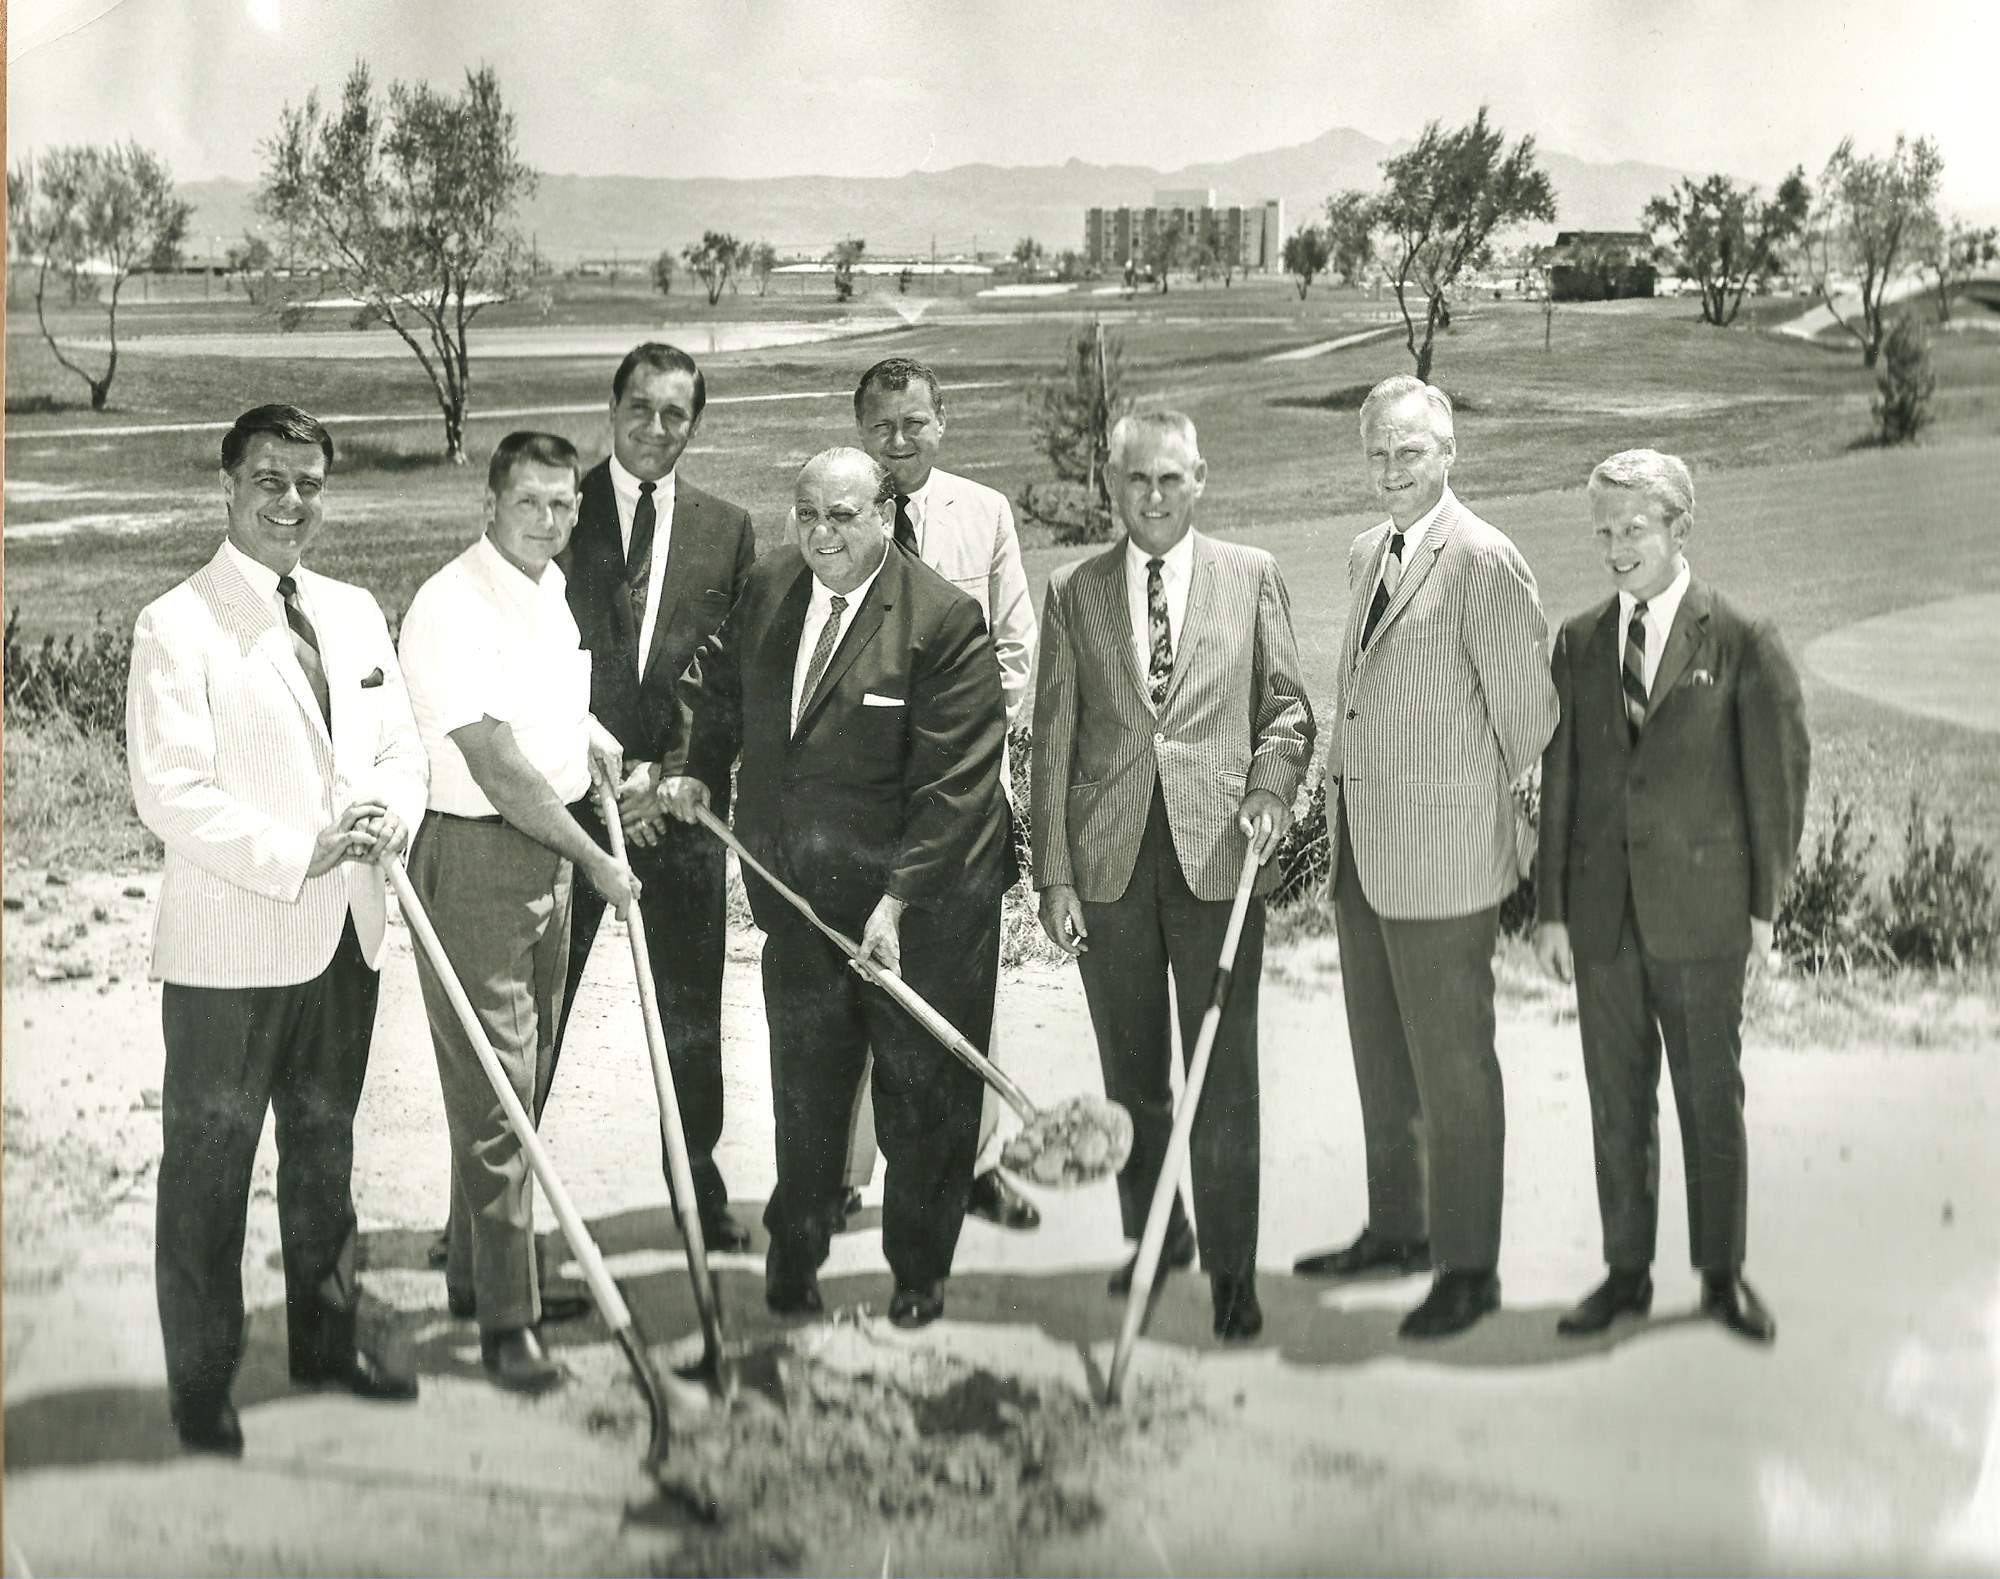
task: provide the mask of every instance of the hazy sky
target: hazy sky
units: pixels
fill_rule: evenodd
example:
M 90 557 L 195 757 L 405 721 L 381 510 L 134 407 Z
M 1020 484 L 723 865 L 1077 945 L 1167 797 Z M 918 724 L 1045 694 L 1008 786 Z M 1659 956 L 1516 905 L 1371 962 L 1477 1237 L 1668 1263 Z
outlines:
M 1909 0 L 1902 8 L 1840 0 L 1156 0 L 1120 5 L 1068 0 L 307 0 L 11 0 L 7 128 L 11 159 L 32 145 L 133 136 L 163 152 L 181 179 L 251 175 L 281 105 L 316 86 L 330 94 L 357 57 L 383 75 L 453 82 L 468 64 L 492 63 L 519 118 L 523 154 L 546 172 L 746 176 L 797 174 L 888 175 L 977 161 L 1032 165 L 1076 158 L 1165 169 L 1305 141 L 1336 125 L 1388 139 L 1413 136 L 1430 117 L 1461 122 L 1485 101 L 1505 129 L 1590 160 L 1634 159 L 1771 180 L 1797 162 L 1815 173 L 1842 134 L 1869 151 L 1886 149 L 1898 130 L 1938 136 L 1947 158 L 1947 201 L 1981 208 L 2000 202 L 2000 114 L 1994 104 L 2000 9 L 1992 0 Z

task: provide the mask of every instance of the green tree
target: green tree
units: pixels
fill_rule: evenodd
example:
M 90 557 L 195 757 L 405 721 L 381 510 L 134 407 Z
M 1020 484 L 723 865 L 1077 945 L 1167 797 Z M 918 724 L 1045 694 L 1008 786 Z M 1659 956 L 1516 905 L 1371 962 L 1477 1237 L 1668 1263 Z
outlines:
M 1305 299 L 1314 278 L 1326 268 L 1329 261 L 1329 249 L 1324 231 L 1315 224 L 1303 224 L 1284 244 L 1282 258 L 1283 267 L 1294 279 L 1301 300 Z
M 836 298 L 840 301 L 850 301 L 854 293 L 854 269 L 865 253 L 865 241 L 857 236 L 841 240 L 827 256 L 833 264 L 833 281 Z
M 57 362 L 86 384 L 93 410 L 104 410 L 118 365 L 117 314 L 122 287 L 136 267 L 169 267 L 178 257 L 191 213 L 190 205 L 175 195 L 173 176 L 163 160 L 134 141 L 111 145 L 60 146 L 7 172 L 10 251 L 34 270 L 37 323 Z M 106 312 L 108 351 L 102 374 L 90 373 L 66 352 L 45 317 L 47 291 L 52 277 L 63 285 L 71 303 L 95 296 Z
M 1928 338 L 1913 316 L 1907 313 L 1897 317 L 1885 340 L 1877 378 L 1878 394 L 1871 406 L 1883 444 L 1910 443 L 1931 419 L 1930 404 L 1936 389 Z
M 1041 243 L 1031 236 L 1019 238 L 1014 247 L 1011 256 L 1019 271 L 1024 275 L 1032 276 L 1041 266 L 1046 254 Z
M 705 231 L 700 244 L 686 247 L 682 255 L 691 272 L 703 282 L 710 307 L 715 306 L 742 258 L 743 247 L 731 234 Z
M 778 261 L 775 247 L 769 241 L 760 241 L 749 246 L 747 256 L 747 266 L 758 282 L 758 295 L 763 296 L 768 293 L 769 283 Z
M 1017 500 L 1024 516 L 1049 528 L 1058 542 L 1100 541 L 1110 536 L 1115 527 L 1109 472 L 1109 435 L 1117 420 L 1132 407 L 1123 390 L 1122 346 L 1119 336 L 1094 318 L 1073 335 L 1061 373 L 1038 384 L 1029 397 L 1031 431 L 1036 448 L 1047 458 L 1058 480 L 1054 485 L 1028 483 Z
M 651 266 L 651 280 L 655 288 L 664 295 L 670 294 L 677 269 L 677 260 L 671 248 L 662 250 L 655 258 Z
M 1983 270 L 2000 263 L 2000 227 L 1976 227 L 1956 217 L 1947 224 L 1941 222 L 1930 229 L 1920 253 L 1921 266 L 1932 278 L 1937 294 L 1938 322 L 1950 322 L 1952 294 Z
M 1886 293 L 1900 268 L 1909 268 L 1926 238 L 1939 228 L 1936 205 L 1944 160 L 1934 140 L 1925 137 L 1911 141 L 1899 133 L 1889 156 L 1866 158 L 1855 155 L 1851 138 L 1843 140 L 1829 159 L 1819 183 L 1819 202 L 1812 219 L 1806 252 L 1809 271 L 1835 322 L 1861 345 L 1865 367 L 1875 367 L 1887 332 L 1884 315 Z M 1833 276 L 1841 270 L 1851 271 L 1859 281 L 1859 310 L 1852 319 L 1837 306 Z
M 1491 238 L 1496 230 L 1530 221 L 1554 222 L 1556 202 L 1548 175 L 1537 166 L 1533 136 L 1524 136 L 1509 150 L 1482 106 L 1471 124 L 1448 133 L 1432 120 L 1413 148 L 1384 162 L 1384 188 L 1378 200 L 1378 223 L 1389 239 L 1389 270 L 1406 330 L 1406 342 L 1420 380 L 1430 377 L 1436 331 L 1449 324 L 1448 293 L 1464 270 L 1484 268 L 1492 257 Z M 1411 297 L 1423 301 L 1423 332 L 1420 344 Z
M 1327 199 L 1323 227 L 1327 245 L 1328 264 L 1350 287 L 1358 284 L 1362 273 L 1373 260 L 1375 249 L 1376 212 L 1375 201 L 1371 195 L 1358 189 L 1347 189 Z
M 483 306 L 518 295 L 529 283 L 526 250 L 512 221 L 515 208 L 535 187 L 536 175 L 516 152 L 515 124 L 490 67 L 467 72 L 463 93 L 448 97 L 424 83 L 392 83 L 378 100 L 367 65 L 358 62 L 346 79 L 339 107 L 327 112 L 312 92 L 300 106 L 284 106 L 277 135 L 262 145 L 264 167 L 257 205 L 265 216 L 292 227 L 348 294 L 358 297 L 415 355 L 431 384 L 443 419 L 446 457 L 465 464 L 465 424 L 470 392 L 468 329 Z
M 1144 248 L 1145 262 L 1152 271 L 1157 290 L 1164 295 L 1169 289 L 1168 277 L 1172 269 L 1185 261 L 1189 251 L 1189 241 L 1185 219 L 1179 212 L 1175 212 L 1158 226 Z
M 1733 322 L 1752 283 L 1766 278 L 1801 234 L 1810 215 L 1811 195 L 1801 166 L 1788 175 L 1771 199 L 1760 203 L 1755 186 L 1742 186 L 1726 175 L 1714 174 L 1699 183 L 1684 177 L 1677 188 L 1648 202 L 1641 223 L 1654 239 L 1656 258 L 1683 278 L 1693 278 L 1699 286 L 1702 320 L 1719 328 Z

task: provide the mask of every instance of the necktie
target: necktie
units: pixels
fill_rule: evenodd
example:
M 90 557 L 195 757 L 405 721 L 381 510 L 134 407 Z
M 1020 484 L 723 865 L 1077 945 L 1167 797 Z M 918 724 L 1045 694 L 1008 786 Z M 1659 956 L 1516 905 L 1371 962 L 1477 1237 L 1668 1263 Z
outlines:
M 898 493 L 895 500 L 894 541 L 913 556 L 920 556 L 914 526 L 907 510 L 908 498 Z
M 1630 616 L 1622 664 L 1621 682 L 1624 705 L 1632 742 L 1637 742 L 1645 717 L 1649 693 L 1645 677 L 1647 603 L 1635 602 Z
M 1403 569 L 1402 556 L 1405 536 L 1400 531 L 1392 533 L 1388 555 L 1384 562 L 1382 575 L 1373 596 L 1365 619 L 1360 646 L 1365 650 L 1379 621 L 1392 599 Z
M 635 642 L 643 625 L 647 597 L 656 520 L 655 482 L 643 481 L 639 485 L 639 497 L 634 511 L 629 545 L 626 557 L 626 591 L 630 605 Z
M 299 600 L 298 587 L 292 575 L 279 576 L 277 585 L 283 604 L 289 633 L 294 652 L 313 692 L 324 721 L 331 727 L 330 691 L 325 672 L 316 631 Z
M 1147 600 L 1149 635 L 1149 659 L 1147 669 L 1148 695 L 1155 711 L 1163 706 L 1172 675 L 1173 658 L 1171 633 L 1162 573 L 1164 561 L 1155 556 L 1147 561 Z
M 829 613 L 821 628 L 807 671 L 804 686 L 800 694 L 798 711 L 801 718 L 812 696 L 830 661 L 841 635 L 841 616 L 848 603 L 842 595 L 832 594 L 829 600 Z

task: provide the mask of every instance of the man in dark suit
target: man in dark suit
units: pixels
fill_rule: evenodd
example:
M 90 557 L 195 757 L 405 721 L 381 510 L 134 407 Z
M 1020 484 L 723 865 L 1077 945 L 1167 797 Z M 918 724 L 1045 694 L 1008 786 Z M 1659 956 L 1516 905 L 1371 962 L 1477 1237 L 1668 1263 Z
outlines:
M 666 800 L 683 819 L 716 798 L 741 753 L 737 829 L 747 848 L 880 968 L 897 973 L 977 1046 L 988 1042 L 993 1012 L 1001 897 L 1017 874 L 1000 772 L 1005 726 L 998 664 L 977 603 L 891 543 L 893 480 L 861 450 L 833 449 L 807 462 L 796 481 L 790 544 L 752 569 L 734 612 L 702 646 L 680 689 L 689 716 L 684 754 L 669 756 Z M 977 1139 L 982 1085 L 766 884 L 746 873 L 754 919 L 767 935 L 762 970 L 770 1032 L 778 1180 L 768 1206 L 767 1304 L 780 1314 L 821 1310 L 816 1274 L 828 1253 L 832 1224 L 826 1207 L 841 1181 L 852 1095 L 871 1047 L 878 1141 L 887 1161 L 882 1240 L 896 1283 L 889 1316 L 901 1326 L 922 1326 L 937 1317 L 967 1202 Z
M 723 1125 L 720 1008 L 726 931 L 724 850 L 706 831 L 666 817 L 657 792 L 678 716 L 673 688 L 698 647 L 725 619 L 757 554 L 749 515 L 678 477 L 676 464 L 699 426 L 705 403 L 705 380 L 693 359 L 674 346 L 649 342 L 630 351 L 613 376 L 610 412 L 613 453 L 584 476 L 575 534 L 558 562 L 568 579 L 568 599 L 591 660 L 591 711 L 620 741 L 631 767 L 618 797 L 633 870 L 642 883 L 639 902 L 693 1175 L 704 1241 L 711 1250 L 741 1251 L 750 1245 L 749 1231 L 728 1211 L 726 1186 L 712 1156 Z M 569 963 L 556 1055 L 606 906 L 597 892 L 580 885 L 573 899 Z M 609 843 L 593 804 L 579 819 L 600 845 Z M 725 816 L 728 790 L 726 776 L 715 788 Z
M 1657 1090 L 1663 1041 L 1682 1132 L 1691 1258 L 1702 1277 L 1701 1312 L 1755 1342 L 1773 1342 L 1776 1324 L 1743 1277 L 1748 1173 L 1739 1028 L 1746 977 L 1767 968 L 1774 920 L 1801 838 L 1810 752 L 1798 679 L 1774 629 L 1741 613 L 1691 576 L 1683 551 L 1695 515 L 1692 479 L 1679 458 L 1638 449 L 1602 461 L 1589 480 L 1595 535 L 1617 593 L 1562 625 L 1552 655 L 1562 720 L 1544 755 L 1538 862 L 1538 956 L 1557 978 L 1576 983 L 1608 1278 L 1558 1323 L 1563 1334 L 1590 1334 L 1651 1308 L 1658 1188 Z

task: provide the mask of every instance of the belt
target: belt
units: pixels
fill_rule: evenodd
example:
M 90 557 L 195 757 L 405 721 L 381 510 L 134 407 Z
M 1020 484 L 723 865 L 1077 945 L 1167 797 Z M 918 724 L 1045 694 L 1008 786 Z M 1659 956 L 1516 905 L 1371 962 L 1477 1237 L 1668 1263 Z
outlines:
M 435 808 L 429 808 L 426 813 L 426 817 L 473 824 L 500 825 L 506 820 L 497 813 L 473 816 L 449 812 Z

